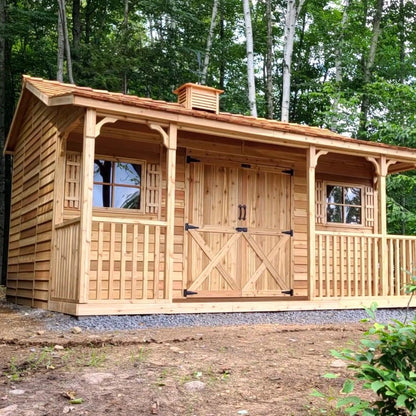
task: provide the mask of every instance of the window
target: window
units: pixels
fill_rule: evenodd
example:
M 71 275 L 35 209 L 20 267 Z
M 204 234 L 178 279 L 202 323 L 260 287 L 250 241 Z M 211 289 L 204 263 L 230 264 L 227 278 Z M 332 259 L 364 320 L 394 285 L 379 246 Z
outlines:
M 362 189 L 358 187 L 335 185 L 328 185 L 326 187 L 326 211 L 327 223 L 356 224 L 362 224 Z
M 142 180 L 144 173 L 144 163 L 135 163 L 105 160 L 103 159 L 96 159 L 94 165 L 94 179 L 93 202 L 94 207 L 106 207 L 130 209 L 134 209 L 141 210 L 143 205 L 142 198 Z

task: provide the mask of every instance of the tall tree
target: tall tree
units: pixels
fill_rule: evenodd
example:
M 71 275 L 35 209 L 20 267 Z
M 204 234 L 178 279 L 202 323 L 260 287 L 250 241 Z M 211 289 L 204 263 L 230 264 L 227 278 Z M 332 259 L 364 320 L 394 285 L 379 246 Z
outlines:
M 348 22 L 348 11 L 350 3 L 350 0 L 345 0 L 343 7 L 343 11 L 342 18 L 340 26 L 338 39 L 337 44 L 335 47 L 335 84 L 336 94 L 333 101 L 332 108 L 332 112 L 333 116 L 331 118 L 330 127 L 332 130 L 336 130 L 336 123 L 337 119 L 336 115 L 339 111 L 340 93 L 341 83 L 343 79 L 342 57 L 344 53 L 346 43 L 345 36 L 346 27 Z
M 357 136 L 362 139 L 368 139 L 367 133 L 368 113 L 370 102 L 368 94 L 365 90 L 367 85 L 370 83 L 379 39 L 381 32 L 381 23 L 383 10 L 384 0 L 377 0 L 377 2 L 372 28 L 372 35 L 368 53 L 367 56 L 363 55 L 363 92 L 361 104 L 360 119 L 359 128 Z
M 287 0 L 287 5 L 285 21 L 284 38 L 283 65 L 282 107 L 281 108 L 281 120 L 285 122 L 289 122 L 290 101 L 291 83 L 292 63 L 292 59 L 294 44 L 296 26 L 296 22 L 303 4 L 305 0 Z
M 81 25 L 81 0 L 72 0 L 72 49 L 71 47 L 72 56 L 74 59 L 74 65 L 78 60 L 80 55 L 81 39 L 82 32 Z M 75 78 L 77 78 L 77 67 L 75 64 L 74 67 Z
M 67 20 L 66 5 L 65 0 L 58 0 L 58 36 L 63 38 L 63 43 L 66 57 L 68 78 L 70 83 L 74 83 L 73 75 L 72 70 L 72 61 L 70 47 L 69 36 L 68 31 Z M 61 54 L 62 54 L 61 47 L 62 49 L 62 39 L 59 40 L 60 44 L 58 46 L 58 64 L 61 64 L 60 60 L 62 60 Z M 58 73 L 60 78 L 63 73 L 61 73 L 61 68 L 59 68 Z
M 6 137 L 5 116 L 6 96 L 6 47 L 6 33 L 5 29 L 6 25 L 6 0 L 0 0 L 0 78 L 0 144 L 1 150 L 4 148 Z M 5 238 L 5 214 L 6 210 L 5 189 L 6 182 L 5 159 L 1 151 L 0 157 L 0 241 L 3 242 Z M 6 254 L 4 249 L 4 245 L 0 244 L 1 247 L 0 252 L 0 266 L 3 270 L 3 258 Z M 4 283 L 4 275 L 2 270 L 0 279 L 0 283 Z
M 124 4 L 123 29 L 124 34 L 127 35 L 128 31 L 129 17 L 129 0 L 124 0 Z M 127 70 L 125 69 L 123 70 L 122 79 L 122 92 L 127 95 L 128 89 L 128 77 Z
M 272 71 L 273 51 L 273 35 L 272 31 L 273 25 L 273 18 L 272 11 L 271 0 L 266 0 L 266 20 L 267 24 L 266 47 L 266 64 L 265 62 L 266 70 L 266 101 L 267 105 L 266 112 L 266 118 L 270 119 L 274 119 L 274 111 L 273 88 L 273 75 Z
M 210 27 L 208 35 L 202 71 L 201 78 L 201 84 L 204 85 L 206 81 L 208 70 L 212 45 L 217 18 L 219 0 L 214 0 L 213 5 L 211 19 Z
M 63 24 L 62 19 L 62 14 L 60 10 L 60 1 L 58 0 L 59 6 L 58 16 L 57 29 L 58 36 L 57 47 L 57 73 L 56 78 L 59 82 L 63 82 L 64 78 L 64 64 L 65 44 L 65 40 Z
M 252 116 L 257 117 L 256 92 L 255 80 L 254 63 L 253 37 L 251 16 L 250 7 L 250 0 L 243 0 L 243 4 L 245 25 L 246 41 L 247 63 L 248 94 L 250 113 Z

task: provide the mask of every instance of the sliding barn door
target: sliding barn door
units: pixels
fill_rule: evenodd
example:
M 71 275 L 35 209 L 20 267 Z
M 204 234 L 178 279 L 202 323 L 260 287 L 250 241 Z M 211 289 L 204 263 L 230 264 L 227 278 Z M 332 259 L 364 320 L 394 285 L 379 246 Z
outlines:
M 186 294 L 193 292 L 194 297 L 237 297 L 280 296 L 291 289 L 291 178 L 290 171 L 246 165 L 227 166 L 197 162 L 190 165 L 189 208 L 189 221 L 186 225 L 188 244 L 188 275 L 186 287 Z

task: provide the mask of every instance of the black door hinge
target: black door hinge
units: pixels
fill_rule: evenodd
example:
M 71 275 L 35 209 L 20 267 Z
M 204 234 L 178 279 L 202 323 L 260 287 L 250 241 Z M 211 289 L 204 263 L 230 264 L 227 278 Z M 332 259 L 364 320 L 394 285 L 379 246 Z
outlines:
M 183 294 L 184 297 L 186 297 L 190 295 L 197 295 L 198 293 L 199 292 L 191 291 L 190 291 L 186 289 L 184 289 Z
M 285 173 L 290 175 L 291 176 L 295 175 L 294 174 L 294 170 L 292 169 L 286 169 L 288 170 L 283 170 L 282 173 Z
M 184 225 L 185 231 L 187 231 L 193 229 L 199 229 L 199 227 L 197 226 L 192 225 L 188 223 L 185 223 L 185 227 Z
M 235 228 L 237 232 L 246 232 L 248 231 L 247 227 L 237 227 Z
M 243 168 L 251 168 L 251 165 L 246 163 L 242 163 L 241 166 Z
M 286 231 L 282 231 L 282 234 L 285 234 L 291 236 L 292 238 L 294 234 L 293 230 L 290 230 Z
M 192 157 L 188 155 L 186 158 L 186 163 L 200 162 L 200 160 Z
M 292 296 L 294 295 L 294 293 L 293 289 L 288 289 L 290 290 L 286 290 L 282 291 L 282 294 L 286 294 Z

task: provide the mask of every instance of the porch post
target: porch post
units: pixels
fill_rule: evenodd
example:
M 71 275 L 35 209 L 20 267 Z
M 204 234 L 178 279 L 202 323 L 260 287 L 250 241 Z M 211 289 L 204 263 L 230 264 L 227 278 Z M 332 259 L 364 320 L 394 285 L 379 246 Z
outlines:
M 79 263 L 78 300 L 79 303 L 86 303 L 88 300 L 90 264 L 90 249 L 91 243 L 92 221 L 93 188 L 94 163 L 96 128 L 96 111 L 90 108 L 86 110 L 84 122 L 82 163 L 81 166 L 81 193 L 80 216 L 79 251 L 80 265 Z
M 382 289 L 382 295 L 385 296 L 388 294 L 388 266 L 387 227 L 386 198 L 386 180 L 388 165 L 386 161 L 386 158 L 383 154 L 380 159 L 380 168 L 378 172 L 377 185 L 378 183 L 379 205 L 379 223 L 381 238 L 381 256 L 379 256 L 380 260 L 380 278 Z
M 167 224 L 165 242 L 165 297 L 170 300 L 172 300 L 172 291 L 174 255 L 174 235 L 175 213 L 175 195 L 176 173 L 176 160 L 177 138 L 177 126 L 173 124 L 169 124 L 168 136 L 165 145 L 167 147 L 166 166 L 167 196 L 166 194 L 166 220 Z
M 308 211 L 308 233 L 307 231 L 308 239 L 308 253 L 307 257 L 308 277 L 308 296 L 311 301 L 314 298 L 315 288 L 316 261 L 315 257 L 316 249 L 315 222 L 316 211 L 315 194 L 315 170 L 317 161 L 316 154 L 316 147 L 311 145 L 308 150 L 307 155 L 307 189 Z

